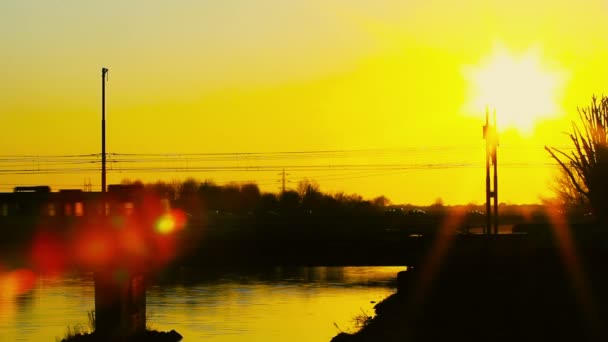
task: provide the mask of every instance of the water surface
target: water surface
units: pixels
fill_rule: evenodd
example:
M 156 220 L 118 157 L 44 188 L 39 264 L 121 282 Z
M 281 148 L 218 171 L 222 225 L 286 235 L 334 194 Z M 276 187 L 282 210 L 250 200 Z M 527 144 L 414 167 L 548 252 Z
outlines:
M 184 336 L 184 341 L 328 341 L 341 330 L 348 331 L 355 329 L 354 317 L 364 314 L 372 315 L 374 304 L 394 292 L 394 281 L 396 274 L 403 267 L 302 267 L 284 268 L 276 267 L 253 270 L 216 270 L 207 272 L 199 270 L 182 270 L 168 280 L 151 284 L 147 292 L 147 305 L 148 323 L 153 329 L 164 330 L 175 329 Z M 64 336 L 68 327 L 89 328 L 87 312 L 94 310 L 94 288 L 91 274 L 55 277 L 39 275 L 32 290 L 16 297 L 0 295 L 0 341 L 53 341 Z

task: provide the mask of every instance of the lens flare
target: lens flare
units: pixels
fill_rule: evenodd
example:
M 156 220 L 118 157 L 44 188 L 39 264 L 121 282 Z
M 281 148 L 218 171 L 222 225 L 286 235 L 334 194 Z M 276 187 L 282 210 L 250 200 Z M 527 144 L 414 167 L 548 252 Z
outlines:
M 65 249 L 59 238 L 53 234 L 47 231 L 42 231 L 37 233 L 33 240 L 30 256 L 33 266 L 37 272 L 48 273 L 60 273 L 66 269 L 66 260 Z
M 588 328 L 593 332 L 597 332 L 602 330 L 602 324 L 598 314 L 598 309 L 594 301 L 594 297 L 590 283 L 586 273 L 583 268 L 583 264 L 573 239 L 571 228 L 564 214 L 563 208 L 556 206 L 554 207 L 550 206 L 546 209 L 551 224 L 552 232 L 555 238 L 564 266 L 568 272 L 577 301 L 585 317 L 585 321 L 589 324 Z
M 164 214 L 166 215 L 161 216 L 157 222 L 155 227 L 157 232 L 163 234 L 168 234 L 174 231 L 176 226 L 176 224 L 175 220 L 172 215 L 168 214 Z
M 425 298 L 428 290 L 433 284 L 432 284 L 440 270 L 444 261 L 447 256 L 457 232 L 465 220 L 466 214 L 464 210 L 457 210 L 449 214 L 440 225 L 439 230 L 431 247 L 425 256 L 421 269 L 421 273 L 417 283 L 414 288 L 413 298 L 419 301 L 412 304 L 420 305 Z
M 114 261 L 117 251 L 115 237 L 111 236 L 111 231 L 100 229 L 90 229 L 82 233 L 75 241 L 75 255 L 79 263 L 84 266 L 95 267 L 106 265 Z
M 150 252 L 149 246 L 146 242 L 146 237 L 139 229 L 124 229 L 119 236 L 119 241 L 121 245 L 121 249 L 126 253 L 129 258 L 144 258 L 148 256 Z
M 172 210 L 169 212 L 164 214 L 156 221 L 155 226 L 155 230 L 159 233 L 164 235 L 172 233 L 182 229 L 185 225 L 186 221 L 186 216 L 184 212 L 179 210 Z
M 5 274 L 0 274 L 0 294 L 3 296 L 12 297 L 21 295 L 26 293 L 30 291 L 34 286 L 36 278 L 34 272 L 28 269 L 19 269 L 12 271 Z

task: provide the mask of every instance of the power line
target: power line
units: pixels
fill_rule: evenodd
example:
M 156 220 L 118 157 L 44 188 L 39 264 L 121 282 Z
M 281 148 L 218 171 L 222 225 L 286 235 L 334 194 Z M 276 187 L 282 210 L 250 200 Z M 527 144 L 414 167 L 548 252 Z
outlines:
M 115 175 L 137 173 L 217 173 L 222 172 L 255 173 L 279 172 L 283 176 L 281 190 L 286 189 L 285 169 L 298 173 L 315 173 L 314 178 L 321 181 L 331 181 L 435 170 L 479 169 L 483 167 L 478 158 L 471 157 L 471 152 L 480 151 L 479 146 L 462 146 L 451 146 L 380 148 L 339 150 L 314 150 L 263 152 L 178 153 L 107 153 L 109 171 Z M 21 176 L 91 174 L 101 172 L 101 153 L 90 154 L 24 155 L 0 155 L 0 176 L 17 175 Z M 502 168 L 523 169 L 556 168 L 557 164 L 551 161 L 513 161 L 500 164 Z M 523 145 L 502 146 L 503 154 L 509 152 L 517 156 L 525 156 L 527 151 L 542 150 L 542 147 Z M 262 178 L 260 182 L 266 181 L 276 183 L 276 179 Z M 408 162 L 388 162 L 393 161 L 411 160 Z
M 480 151 L 479 146 L 446 146 L 386 148 L 364 149 L 320 150 L 284 151 L 258 152 L 218 152 L 196 153 L 106 153 L 106 156 L 137 158 L 151 158 L 155 157 L 159 160 L 189 158 L 202 157 L 217 158 L 220 160 L 238 158 L 250 158 L 254 159 L 259 157 L 276 158 L 307 158 L 312 157 L 317 158 L 325 156 L 329 157 L 344 156 L 374 156 L 390 154 L 424 154 L 440 152 L 452 152 Z M 94 160 L 99 160 L 102 153 L 92 153 L 90 154 L 58 155 L 0 155 L 0 162 L 7 161 L 17 161 L 25 159 L 32 160 L 43 160 L 82 158 L 90 158 Z M 500 149 L 521 151 L 524 150 L 531 150 L 544 151 L 544 146 L 516 145 L 504 145 Z M 555 147 L 562 150 L 573 150 L 573 147 Z
M 247 166 L 179 166 L 163 167 L 153 166 L 131 167 L 113 167 L 109 169 L 115 173 L 182 173 L 205 172 L 279 172 L 286 168 L 295 171 L 322 171 L 337 170 L 344 171 L 355 170 L 370 171 L 393 170 L 428 170 L 478 168 L 484 167 L 475 163 L 424 163 L 422 164 L 339 164 L 329 165 L 325 164 L 319 165 L 269 165 Z M 0 175 L 19 175 L 42 174 L 70 174 L 95 173 L 99 172 L 99 168 L 95 167 L 85 168 L 65 168 L 40 167 L 36 168 L 0 169 Z M 548 163 L 507 163 L 501 164 L 501 168 L 512 168 L 516 169 L 527 168 L 539 168 L 558 167 L 557 163 Z

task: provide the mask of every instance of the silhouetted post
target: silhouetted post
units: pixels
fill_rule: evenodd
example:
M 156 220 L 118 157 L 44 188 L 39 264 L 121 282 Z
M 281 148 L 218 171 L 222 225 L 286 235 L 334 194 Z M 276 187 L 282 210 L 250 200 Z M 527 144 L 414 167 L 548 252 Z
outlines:
M 498 197 L 498 173 L 497 158 L 498 136 L 497 129 L 496 110 L 494 110 L 494 131 L 492 156 L 494 169 L 493 189 L 494 199 L 494 234 L 498 234 L 498 204 L 499 206 Z
M 143 274 L 129 269 L 128 265 L 122 264 L 119 256 L 115 255 L 116 261 L 100 267 L 94 272 L 95 310 L 95 332 L 101 340 L 125 340 L 130 336 L 136 335 L 145 331 L 145 286 Z M 102 146 L 101 190 L 102 194 L 101 199 L 102 211 L 100 219 L 102 226 L 107 227 L 108 220 L 107 213 L 108 202 L 106 180 L 106 148 L 105 107 L 105 86 L 109 69 L 104 67 L 101 74 L 102 88 L 102 138 L 101 142 Z
M 488 110 L 486 107 L 486 121 L 483 127 L 483 135 L 486 142 L 486 225 L 484 229 L 484 234 L 498 234 L 498 182 L 497 153 L 498 140 L 496 114 L 494 110 L 493 122 L 490 123 Z M 493 166 L 493 186 L 491 183 L 491 166 Z M 492 198 L 493 200 L 493 209 L 492 206 Z
M 281 193 L 285 193 L 286 189 L 286 174 L 284 167 L 281 174 L 278 174 L 282 176 L 281 183 L 282 181 Z
M 102 165 L 101 180 L 102 186 L 101 184 L 102 189 L 101 190 L 104 195 L 106 191 L 106 153 L 105 130 L 105 88 L 106 78 L 109 70 L 105 66 L 102 70 L 102 124 L 101 122 L 102 128 Z M 104 204 L 103 213 L 105 217 L 105 202 Z
M 284 194 L 285 190 L 285 169 L 283 169 L 282 176 L 282 191 Z
M 491 189 L 490 180 L 490 140 L 488 137 L 489 121 L 489 117 L 488 110 L 486 107 L 486 121 L 483 127 L 483 136 L 486 141 L 486 224 L 483 231 L 484 234 L 489 234 L 491 223 L 491 196 L 490 187 Z

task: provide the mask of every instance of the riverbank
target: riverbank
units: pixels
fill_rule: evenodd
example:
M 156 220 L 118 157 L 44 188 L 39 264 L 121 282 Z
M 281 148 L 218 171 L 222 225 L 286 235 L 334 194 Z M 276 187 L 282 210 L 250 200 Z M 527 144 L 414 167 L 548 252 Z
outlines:
M 432 250 L 420 266 L 398 274 L 398 291 L 375 306 L 376 316 L 364 324 L 361 330 L 353 334 L 341 333 L 333 338 L 332 342 L 401 341 L 439 341 L 449 339 L 472 341 L 532 341 L 561 340 L 584 341 L 607 341 L 606 327 L 608 322 L 608 282 L 605 267 L 608 255 L 604 249 L 578 249 L 574 246 L 551 246 L 541 249 L 521 245 L 517 248 L 500 249 L 490 240 L 486 249 L 469 253 L 464 246 L 454 245 L 448 251 Z

